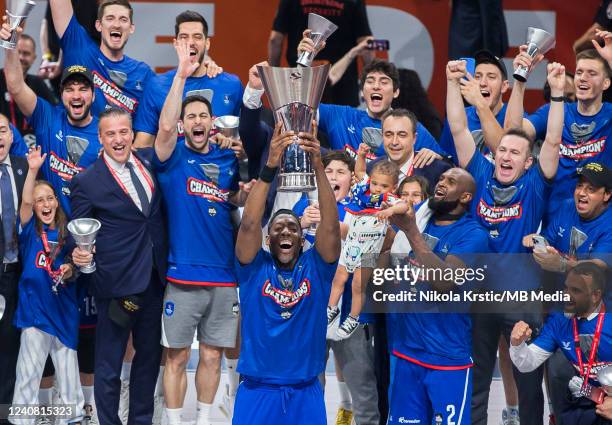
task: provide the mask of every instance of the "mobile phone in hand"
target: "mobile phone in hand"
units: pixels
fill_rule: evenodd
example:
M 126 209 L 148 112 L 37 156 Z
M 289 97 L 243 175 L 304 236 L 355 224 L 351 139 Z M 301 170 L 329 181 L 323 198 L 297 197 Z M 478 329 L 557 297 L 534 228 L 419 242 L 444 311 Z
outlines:
M 390 47 L 390 45 L 389 40 L 381 39 L 371 39 L 373 40 L 368 40 L 367 45 L 367 50 L 384 51 L 388 51 Z

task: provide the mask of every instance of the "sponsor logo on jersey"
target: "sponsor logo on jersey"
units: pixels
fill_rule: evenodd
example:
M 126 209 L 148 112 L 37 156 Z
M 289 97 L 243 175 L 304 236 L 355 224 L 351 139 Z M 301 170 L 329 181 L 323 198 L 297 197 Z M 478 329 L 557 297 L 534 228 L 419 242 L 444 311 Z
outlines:
M 302 299 L 310 294 L 310 283 L 308 279 L 303 279 L 298 288 L 294 291 L 283 290 L 275 287 L 272 284 L 269 279 L 265 282 L 262 289 L 262 293 L 264 296 L 272 298 L 277 304 L 284 308 L 294 307 Z
M 351 146 L 347 144 L 345 144 L 344 149 L 347 154 L 352 158 L 357 160 L 357 150 L 356 150 Z M 376 154 L 371 152 L 367 154 L 366 155 L 366 161 L 368 162 L 377 158 Z
M 225 190 L 220 189 L 212 183 L 190 177 L 187 181 L 187 193 L 190 195 L 202 197 L 215 202 L 227 202 L 229 196 L 229 192 Z
M 478 207 L 478 215 L 489 223 L 498 223 L 521 218 L 522 214 L 522 206 L 520 202 L 511 205 L 500 207 L 494 207 L 490 206 L 481 198 Z
M 67 160 L 60 158 L 55 152 L 51 151 L 49 158 L 49 166 L 52 172 L 56 173 L 58 175 L 63 179 L 67 181 L 71 180 L 73 176 L 81 172 L 85 168 L 79 167 L 72 163 Z
M 593 157 L 598 155 L 604 151 L 606 143 L 606 137 L 603 137 L 591 140 L 575 145 L 562 143 L 560 149 L 560 155 L 563 157 L 575 160 L 580 160 Z
M 111 104 L 126 110 L 131 113 L 134 113 L 138 104 L 138 101 L 123 93 L 121 89 L 114 83 L 105 79 L 95 71 L 93 71 L 94 85 L 103 92 L 107 101 Z

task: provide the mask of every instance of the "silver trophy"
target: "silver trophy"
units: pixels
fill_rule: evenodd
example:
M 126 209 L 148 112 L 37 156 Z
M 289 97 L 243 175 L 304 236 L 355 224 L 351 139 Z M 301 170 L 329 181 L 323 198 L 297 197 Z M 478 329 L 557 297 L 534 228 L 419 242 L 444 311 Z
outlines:
M 33 0 L 7 0 L 7 8 L 6 12 L 11 32 L 11 37 L 7 40 L 0 40 L 0 46 L 6 49 L 15 49 L 17 42 L 17 28 L 27 17 L 36 4 Z
M 598 370 L 597 375 L 597 379 L 601 385 L 602 389 L 605 391 L 608 396 L 612 396 L 612 365 L 607 365 Z
M 527 34 L 527 39 L 526 43 L 528 47 L 527 52 L 533 59 L 539 54 L 545 54 L 550 50 L 555 47 L 556 41 L 553 35 L 544 30 L 532 27 L 528 27 Z M 527 77 L 529 73 L 529 69 L 523 66 L 519 66 L 514 70 L 513 77 L 517 80 L 523 82 L 527 81 Z
M 216 118 L 213 123 L 214 128 L 218 130 L 222 134 L 226 137 L 233 139 L 239 139 L 239 117 L 230 115 L 227 115 Z
M 310 37 L 314 43 L 315 47 L 315 52 L 302 52 L 297 60 L 297 64 L 306 67 L 310 67 L 323 42 L 325 42 L 329 36 L 337 30 L 338 26 L 321 16 L 313 13 L 309 13 L 308 18 L 308 28 L 311 32 Z
M 74 239 L 77 246 L 83 250 L 91 253 L 95 244 L 96 236 L 102 224 L 98 220 L 90 218 L 82 218 L 80 219 L 76 219 L 69 222 L 67 227 Z M 87 274 L 93 273 L 96 269 L 95 262 L 92 260 L 91 264 L 80 268 L 80 272 Z
M 312 121 L 315 117 L 323 93 L 329 70 L 329 64 L 323 66 L 302 68 L 286 68 L 263 66 L 257 66 L 267 96 L 274 113 L 275 122 L 282 122 L 283 131 L 292 131 L 296 133 L 295 142 L 287 147 L 283 155 L 280 166 L 278 191 L 285 192 L 309 192 L 316 189 L 314 171 L 313 173 L 310 157 L 298 144 L 297 133 L 302 132 L 310 133 L 312 129 Z

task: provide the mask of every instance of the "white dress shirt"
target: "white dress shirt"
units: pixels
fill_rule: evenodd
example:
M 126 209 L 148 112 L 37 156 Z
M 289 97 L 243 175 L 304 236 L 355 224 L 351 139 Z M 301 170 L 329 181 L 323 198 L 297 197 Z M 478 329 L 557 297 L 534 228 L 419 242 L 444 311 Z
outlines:
M 127 191 L 129 195 L 139 209 L 142 211 L 142 205 L 131 178 L 129 169 L 127 168 L 125 163 L 120 163 L 116 161 L 104 152 L 105 159 Z M 135 161 L 134 156 L 130 154 L 129 160 L 127 161 L 133 163 L 135 172 L 146 192 L 149 202 L 151 202 L 152 196 L 152 189 L 149 183 L 153 181 L 153 179 L 144 166 L 140 168 Z M 147 174 L 147 178 L 143 175 L 142 170 Z

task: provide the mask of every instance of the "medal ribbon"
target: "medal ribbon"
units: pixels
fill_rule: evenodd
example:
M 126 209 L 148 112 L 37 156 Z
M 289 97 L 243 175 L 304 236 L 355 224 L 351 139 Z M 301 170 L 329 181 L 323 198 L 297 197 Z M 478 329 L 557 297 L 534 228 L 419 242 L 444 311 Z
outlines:
M 50 255 L 51 253 L 50 246 L 49 248 L 47 233 L 43 230 L 41 237 L 43 243 L 43 247 L 45 254 L 45 269 L 49 275 L 55 282 L 61 275 L 61 270 L 52 271 L 52 260 Z M 61 247 L 62 246 L 58 247 L 58 253 Z
M 133 156 L 135 164 L 138 167 L 151 191 L 152 195 L 154 192 L 154 186 L 152 181 L 148 174 L 145 170 L 141 163 L 136 156 Z M 124 185 L 114 169 L 107 161 L 105 156 L 103 154 L 103 159 L 113 177 L 125 193 L 127 195 L 131 197 L 127 189 Z
M 584 370 L 584 365 L 582 357 L 582 351 L 580 347 L 580 342 L 578 330 L 577 321 L 575 317 L 572 318 L 575 348 L 580 370 L 580 374 L 583 378 L 583 382 L 581 391 L 584 391 L 587 385 L 590 374 L 601 337 L 602 328 L 605 315 L 605 305 L 602 303 L 597 322 L 593 338 L 591 350 L 585 372 Z

